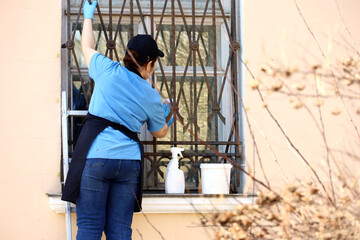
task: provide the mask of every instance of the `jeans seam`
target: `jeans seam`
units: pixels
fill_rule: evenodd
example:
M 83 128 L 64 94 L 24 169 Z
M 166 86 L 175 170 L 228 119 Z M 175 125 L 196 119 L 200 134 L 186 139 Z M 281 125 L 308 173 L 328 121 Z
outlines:
M 114 178 L 118 178 L 117 177 L 121 169 L 122 162 L 120 159 L 119 163 L 118 168 L 114 177 Z

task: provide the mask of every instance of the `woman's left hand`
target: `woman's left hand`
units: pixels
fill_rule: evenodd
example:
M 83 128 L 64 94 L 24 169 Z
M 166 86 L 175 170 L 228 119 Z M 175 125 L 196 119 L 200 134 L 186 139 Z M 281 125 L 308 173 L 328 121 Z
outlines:
M 95 1 L 90 4 L 88 0 L 85 0 L 84 6 L 83 9 L 84 19 L 92 19 L 93 21 L 93 18 L 96 6 L 97 5 L 97 1 Z

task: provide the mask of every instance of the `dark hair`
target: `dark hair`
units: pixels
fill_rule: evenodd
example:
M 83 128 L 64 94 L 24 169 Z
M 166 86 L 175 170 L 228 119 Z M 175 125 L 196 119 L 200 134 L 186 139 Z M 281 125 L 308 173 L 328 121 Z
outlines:
M 157 56 L 153 59 L 151 59 L 148 61 L 142 61 L 138 59 L 139 57 L 139 55 L 137 51 L 133 49 L 127 49 L 127 51 L 123 59 L 124 66 L 128 67 L 132 67 L 136 69 L 145 65 L 152 60 L 151 67 L 153 67 L 158 57 Z M 132 59 L 131 55 L 128 52 L 129 50 L 133 57 Z

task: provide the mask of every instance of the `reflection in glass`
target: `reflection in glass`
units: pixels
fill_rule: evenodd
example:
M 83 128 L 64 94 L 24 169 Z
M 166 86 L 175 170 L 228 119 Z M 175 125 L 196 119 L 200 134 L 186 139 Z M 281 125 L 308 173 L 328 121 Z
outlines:
M 191 46 L 192 36 L 190 36 L 191 41 L 189 41 L 189 37 L 187 33 L 184 25 L 175 25 L 175 49 L 171 48 L 172 29 L 172 25 L 161 25 L 159 35 L 157 41 L 159 48 L 163 51 L 165 55 L 163 59 L 161 59 L 164 66 L 173 66 L 173 61 L 172 57 L 175 50 L 175 66 L 186 66 L 187 61 L 189 53 L 191 50 Z M 214 66 L 214 45 L 215 33 L 212 26 L 205 25 L 202 29 L 202 32 L 199 39 L 199 47 L 200 55 L 202 59 L 204 66 Z M 216 28 L 216 44 L 217 42 L 216 55 L 219 56 L 220 54 L 220 28 L 219 24 Z M 196 26 L 195 33 L 196 31 L 195 38 L 196 40 L 199 36 L 200 26 Z M 199 60 L 196 61 L 196 66 L 202 66 Z M 190 58 L 189 66 L 192 66 L 192 58 Z M 191 26 L 189 26 L 189 30 L 192 34 Z M 219 57 L 217 57 L 217 61 L 219 61 Z

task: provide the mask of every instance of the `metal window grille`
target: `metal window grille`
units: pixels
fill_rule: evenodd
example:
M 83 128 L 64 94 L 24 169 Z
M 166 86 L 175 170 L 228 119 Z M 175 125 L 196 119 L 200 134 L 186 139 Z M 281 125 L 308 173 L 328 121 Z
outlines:
M 177 116 L 166 138 L 160 140 L 151 137 L 144 129 L 141 138 L 145 146 L 146 165 L 144 187 L 144 191 L 160 191 L 164 189 L 166 167 L 171 158 L 170 147 L 177 146 L 185 148 L 184 157 L 180 161 L 180 168 L 185 171 L 187 192 L 197 192 L 200 179 L 199 167 L 201 163 L 226 161 L 219 152 L 245 168 L 241 122 L 241 104 L 239 98 L 241 87 L 238 56 L 240 52 L 239 35 L 239 0 L 110 0 L 98 1 L 94 22 L 94 33 L 97 50 L 112 59 L 121 62 L 129 39 L 138 33 L 151 34 L 165 54 L 165 58 L 159 59 L 157 68 L 150 81 L 153 87 L 158 89 L 163 98 L 169 98 L 177 111 Z M 76 137 L 90 100 L 93 87 L 93 83 L 89 76 L 81 51 L 80 43 L 82 23 L 82 8 L 84 0 L 68 1 L 64 2 L 63 29 L 63 47 L 68 50 L 63 54 L 62 77 L 62 89 L 68 91 L 68 110 L 76 110 L 69 121 L 69 139 L 70 158 Z M 242 192 L 245 178 L 241 171 L 233 169 L 231 182 L 232 192 Z M 81 94 L 75 94 L 77 88 Z

